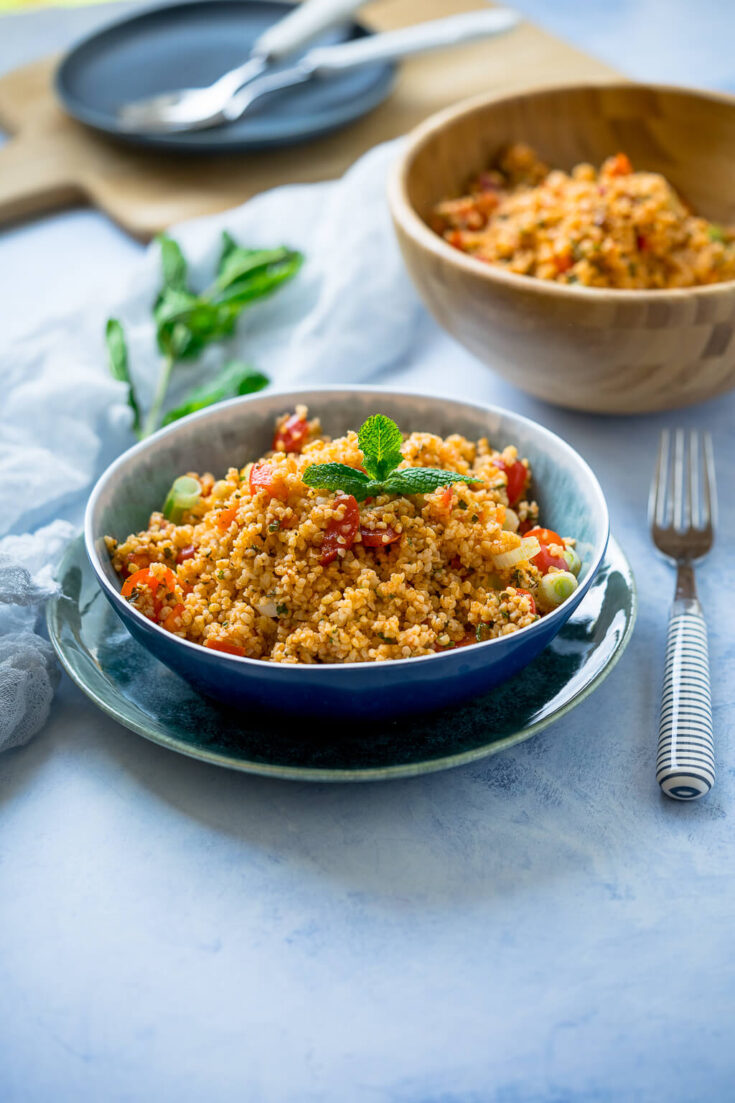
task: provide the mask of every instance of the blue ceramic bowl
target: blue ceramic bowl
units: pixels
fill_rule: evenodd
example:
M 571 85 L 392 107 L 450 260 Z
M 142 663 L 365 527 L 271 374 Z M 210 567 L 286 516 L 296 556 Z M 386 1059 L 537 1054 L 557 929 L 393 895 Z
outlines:
M 377 388 L 324 388 L 287 393 L 276 392 L 236 399 L 183 419 L 123 454 L 101 477 L 91 495 L 85 518 L 85 539 L 88 554 L 104 593 L 135 638 L 155 656 L 205 694 L 236 707 L 325 716 L 337 714 L 362 719 L 432 710 L 460 702 L 509 678 L 529 662 L 552 640 L 585 594 L 602 561 L 609 534 L 608 510 L 599 483 L 585 461 L 563 440 L 532 421 L 498 408 Z M 579 588 L 561 607 L 517 633 L 456 650 L 404 660 L 326 665 L 272 663 L 218 653 L 172 635 L 138 613 L 120 595 L 121 582 L 114 572 L 103 540 L 106 533 L 119 539 L 146 527 L 150 513 L 159 508 L 175 477 L 188 470 L 220 472 L 259 457 L 271 446 L 274 418 L 302 402 L 333 437 L 357 427 L 372 413 L 381 412 L 393 417 L 404 432 L 429 431 L 445 436 L 457 432 L 473 440 L 486 435 L 497 449 L 513 443 L 530 460 L 534 475 L 533 492 L 540 505 L 544 525 L 577 538 L 582 564 Z

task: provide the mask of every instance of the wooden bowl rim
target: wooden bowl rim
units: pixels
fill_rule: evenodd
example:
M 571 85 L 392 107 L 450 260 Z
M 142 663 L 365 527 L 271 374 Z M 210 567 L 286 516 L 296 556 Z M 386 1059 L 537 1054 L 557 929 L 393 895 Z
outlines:
M 571 92 L 605 89 L 612 90 L 619 89 L 668 94 L 680 94 L 703 101 L 716 102 L 735 109 L 735 95 L 679 85 L 602 79 L 598 81 L 568 83 L 552 82 L 511 93 L 481 93 L 433 114 L 407 134 L 405 147 L 390 170 L 387 187 L 388 201 L 394 222 L 421 248 L 434 254 L 437 258 L 485 281 L 543 296 L 552 296 L 590 302 L 590 295 L 599 301 L 607 297 L 618 302 L 662 302 L 666 296 L 678 302 L 693 296 L 732 296 L 735 291 L 735 280 L 683 288 L 635 289 L 601 288 L 559 283 L 508 271 L 479 260 L 452 247 L 425 223 L 415 210 L 408 197 L 408 178 L 412 160 L 423 145 L 438 132 L 461 117 L 473 114 L 481 108 L 524 99 L 539 98 L 562 91 Z

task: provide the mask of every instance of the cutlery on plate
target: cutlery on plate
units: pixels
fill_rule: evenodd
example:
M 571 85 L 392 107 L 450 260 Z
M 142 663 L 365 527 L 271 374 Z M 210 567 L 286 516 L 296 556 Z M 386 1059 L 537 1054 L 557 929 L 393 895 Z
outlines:
M 218 102 L 208 116 L 202 111 L 195 120 L 178 121 L 169 113 L 157 123 L 151 116 L 143 128 L 138 120 L 132 129 L 171 133 L 178 131 L 200 129 L 237 121 L 259 98 L 315 79 L 337 74 L 363 65 L 396 59 L 503 33 L 515 27 L 521 18 L 511 9 L 498 8 L 471 12 L 419 24 L 399 30 L 372 35 L 332 46 L 312 49 L 293 66 L 260 77 L 251 81 L 231 95 L 224 104 Z M 128 127 L 130 115 L 121 115 L 121 121 Z
M 675 563 L 677 570 L 675 597 L 670 616 L 661 707 L 656 778 L 665 795 L 680 800 L 693 800 L 708 794 L 715 780 L 714 753 L 706 623 L 696 593 L 694 564 L 709 552 L 713 544 L 716 505 L 714 461 L 710 434 L 692 431 L 687 434 L 681 429 L 672 434 L 666 429 L 662 434 L 649 503 L 649 520 L 653 542 L 660 552 Z
M 212 125 L 207 121 L 219 112 L 239 89 L 264 73 L 267 69 L 308 44 L 321 33 L 349 18 L 364 4 L 365 0 L 305 0 L 286 16 L 266 29 L 253 44 L 249 57 L 243 64 L 225 73 L 210 86 L 175 90 L 125 104 L 118 109 L 118 118 L 126 130 L 162 132 L 169 130 L 195 129 L 203 125 Z

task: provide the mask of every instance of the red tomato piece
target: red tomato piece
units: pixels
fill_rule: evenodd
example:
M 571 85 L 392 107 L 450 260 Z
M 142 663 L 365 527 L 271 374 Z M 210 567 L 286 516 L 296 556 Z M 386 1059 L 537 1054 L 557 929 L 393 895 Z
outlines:
M 552 544 L 556 545 L 563 546 L 562 538 L 553 530 L 547 528 L 535 527 L 528 530 L 525 534 L 528 537 L 535 537 L 542 546 L 547 546 Z
M 181 618 L 185 608 L 183 604 L 177 603 L 171 611 L 161 623 L 163 628 L 170 632 L 176 632 L 182 627 Z
M 137 570 L 125 580 L 122 589 L 122 596 L 127 598 L 131 596 L 134 590 L 141 585 L 151 586 L 152 577 L 147 567 Z M 157 580 L 155 580 L 155 586 L 150 587 L 154 590 L 157 585 Z
M 155 593 L 162 581 L 165 582 L 169 590 L 173 591 L 176 585 L 176 576 L 169 568 L 165 568 L 164 574 L 162 578 L 152 574 L 149 568 L 142 568 L 131 575 L 126 579 L 122 588 L 122 596 L 127 597 L 131 596 L 133 591 L 143 584 L 150 589 L 152 593 Z
M 521 498 L 525 490 L 528 477 L 528 470 L 519 459 L 509 464 L 500 457 L 492 461 L 495 467 L 507 474 L 507 491 L 509 504 L 512 508 Z
M 569 568 L 566 559 L 552 554 L 547 547 L 542 546 L 540 552 L 530 560 L 538 569 L 542 574 L 546 574 L 552 566 L 565 571 Z
M 210 649 L 228 654 L 239 656 L 244 656 L 245 652 L 243 648 L 226 640 L 209 638 L 205 641 L 204 646 Z
M 558 273 L 561 274 L 569 270 L 573 266 L 574 262 L 571 254 L 558 254 L 554 256 L 553 260 Z
M 535 537 L 541 545 L 541 551 L 530 560 L 544 575 L 552 566 L 564 570 L 568 570 L 567 560 L 551 553 L 547 548 L 551 545 L 558 545 L 563 547 L 563 540 L 556 531 L 545 528 L 538 527 L 527 530 L 525 537 Z
M 150 560 L 148 556 L 142 553 L 132 553 L 127 556 L 126 561 L 128 567 L 134 566 L 137 570 L 144 569 L 150 566 Z
M 218 512 L 217 517 L 217 526 L 222 533 L 226 532 L 237 517 L 237 508 L 228 508 Z
M 250 491 L 254 495 L 261 491 L 265 491 L 271 498 L 276 497 L 285 502 L 288 496 L 288 489 L 283 475 L 274 465 L 263 462 L 258 462 L 251 468 L 249 478 Z
M 528 591 L 524 589 L 516 589 L 516 593 L 524 595 L 529 598 L 531 608 L 530 609 L 531 614 L 536 614 L 536 605 L 535 600 L 532 594 Z
M 611 176 L 621 176 L 631 174 L 633 170 L 631 162 L 628 156 L 624 153 L 617 153 L 616 155 L 607 159 L 604 164 L 602 170 L 604 174 Z
M 141 586 L 147 587 L 150 591 L 153 598 L 154 608 L 154 618 L 157 620 L 164 601 L 156 593 L 163 582 L 165 585 L 165 591 L 173 593 L 177 582 L 176 576 L 169 568 L 165 568 L 163 577 L 159 577 L 153 574 L 148 567 L 137 571 L 126 579 L 122 588 L 122 596 L 127 598 L 132 596 L 133 592 Z
M 275 433 L 272 450 L 293 453 L 299 453 L 308 439 L 309 429 L 307 421 L 303 418 L 294 413 L 283 424 Z
M 448 512 L 452 508 L 454 497 L 454 490 L 452 486 L 444 487 L 439 496 L 439 505 L 441 509 Z
M 344 507 L 342 520 L 333 519 L 328 523 L 321 548 L 322 552 L 320 561 L 322 566 L 326 566 L 336 558 L 340 550 L 346 551 L 352 546 L 359 527 L 360 517 L 359 506 L 354 496 L 341 493 L 336 494 L 336 504 Z
M 361 527 L 360 530 L 361 541 L 366 547 L 379 548 L 388 546 L 400 540 L 401 534 L 396 532 L 390 525 L 383 529 L 372 529 Z
M 187 545 L 180 549 L 177 555 L 176 562 L 180 564 L 194 557 L 196 553 L 196 549 L 194 545 Z

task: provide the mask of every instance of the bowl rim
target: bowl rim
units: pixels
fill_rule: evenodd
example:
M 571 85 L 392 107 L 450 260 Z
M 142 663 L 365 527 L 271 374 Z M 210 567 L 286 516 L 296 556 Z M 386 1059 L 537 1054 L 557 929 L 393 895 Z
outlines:
M 84 520 L 84 538 L 85 548 L 98 582 L 115 607 L 121 606 L 127 612 L 139 617 L 148 630 L 158 633 L 170 643 L 189 649 L 201 658 L 204 651 L 209 662 L 245 664 L 259 671 L 276 665 L 266 660 L 218 652 L 170 633 L 123 600 L 120 591 L 113 586 L 105 572 L 97 549 L 93 523 L 98 501 L 111 478 L 131 461 L 165 437 L 179 434 L 196 422 L 218 419 L 225 410 L 257 403 L 265 398 L 282 397 L 297 402 L 300 397 L 316 393 L 350 392 L 379 395 L 387 394 L 406 399 L 420 399 L 468 406 L 491 415 L 509 416 L 547 438 L 569 455 L 587 478 L 603 523 L 601 540 L 586 576 L 573 595 L 576 605 L 588 590 L 603 561 L 610 533 L 609 512 L 603 491 L 595 474 L 587 462 L 573 447 L 556 434 L 531 418 L 492 404 L 469 402 L 449 395 L 407 391 L 399 387 L 353 384 L 324 384 L 295 390 L 278 387 L 254 394 L 235 397 L 191 414 L 158 431 L 125 451 L 102 472 L 92 490 L 86 506 Z M 372 662 L 276 664 L 285 670 L 294 670 L 311 678 L 328 677 L 330 672 L 363 670 L 390 664 L 391 668 L 409 664 L 412 669 L 418 663 L 435 662 L 457 654 L 459 649 L 451 648 L 435 654 Z M 545 616 L 509 636 L 503 636 L 469 645 L 474 649 L 487 648 L 525 633 L 531 634 L 562 618 L 566 601 Z
M 616 302 L 659 303 L 667 296 L 681 302 L 692 296 L 732 295 L 735 290 L 735 279 L 717 283 L 667 289 L 627 289 L 588 287 L 576 284 L 563 284 L 505 270 L 477 259 L 452 247 L 419 216 L 408 196 L 408 177 L 412 161 L 425 143 L 450 124 L 483 108 L 517 100 L 526 100 L 564 91 L 570 92 L 606 89 L 640 90 L 689 96 L 700 100 L 720 103 L 735 109 L 735 95 L 673 84 L 627 80 L 600 79 L 599 81 L 553 82 L 511 92 L 481 93 L 436 112 L 410 131 L 398 156 L 390 168 L 387 183 L 387 198 L 394 223 L 419 246 L 432 253 L 440 260 L 453 264 L 467 273 L 504 287 L 542 296 L 550 295 L 589 303 L 610 295 Z

